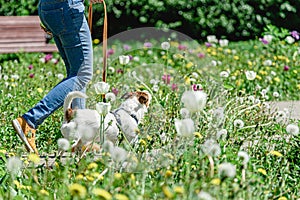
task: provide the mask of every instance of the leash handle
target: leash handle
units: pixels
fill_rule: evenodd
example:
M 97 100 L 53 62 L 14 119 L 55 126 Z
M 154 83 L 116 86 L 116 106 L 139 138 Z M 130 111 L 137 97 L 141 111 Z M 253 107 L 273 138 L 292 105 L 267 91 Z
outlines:
M 106 78 L 107 60 L 107 23 L 107 10 L 105 1 L 103 0 L 102 3 L 104 7 L 104 14 L 103 31 L 103 66 L 102 81 L 105 82 L 106 82 Z M 89 4 L 88 15 L 88 23 L 90 30 L 91 34 L 92 32 L 92 24 L 93 10 L 92 3 Z

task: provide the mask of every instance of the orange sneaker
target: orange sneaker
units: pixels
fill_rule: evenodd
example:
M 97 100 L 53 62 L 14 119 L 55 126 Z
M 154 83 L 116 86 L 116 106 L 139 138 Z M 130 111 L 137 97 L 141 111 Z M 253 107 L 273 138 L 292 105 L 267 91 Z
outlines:
M 35 140 L 35 136 L 36 130 L 30 127 L 29 125 L 23 117 L 18 117 L 18 118 L 13 120 L 12 123 L 13 126 L 19 137 L 23 142 L 24 143 L 27 150 L 27 151 L 32 152 L 38 154 L 38 151 L 36 147 Z

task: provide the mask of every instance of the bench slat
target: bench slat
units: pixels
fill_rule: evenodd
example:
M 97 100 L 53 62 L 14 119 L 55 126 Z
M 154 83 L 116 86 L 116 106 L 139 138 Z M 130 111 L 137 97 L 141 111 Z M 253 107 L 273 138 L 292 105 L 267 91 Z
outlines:
M 53 44 L 47 44 L 46 41 L 45 32 L 41 29 L 40 24 L 40 20 L 38 16 L 0 16 L 0 54 L 6 53 L 27 52 L 58 52 L 57 47 Z
M 21 47 L 9 48 L 0 48 L 0 54 L 7 53 L 25 52 L 42 52 L 46 53 L 55 52 L 57 51 L 57 47 L 53 45 L 44 45 L 46 46 L 33 47 L 19 48 Z

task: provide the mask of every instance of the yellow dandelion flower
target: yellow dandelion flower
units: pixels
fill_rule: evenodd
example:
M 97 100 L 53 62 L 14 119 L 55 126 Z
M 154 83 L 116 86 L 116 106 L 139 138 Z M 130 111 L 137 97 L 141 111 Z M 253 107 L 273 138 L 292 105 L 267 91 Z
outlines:
M 110 200 L 112 199 L 112 195 L 107 191 L 103 189 L 99 188 L 94 188 L 92 191 L 92 193 L 96 196 L 101 197 L 106 200 Z
M 97 165 L 95 162 L 93 162 L 89 164 L 87 168 L 90 169 L 88 170 L 94 169 L 98 167 L 98 163 Z
M 219 178 L 215 178 L 213 179 L 212 179 L 210 183 L 213 185 L 220 185 L 221 181 Z
M 273 150 L 274 151 L 270 151 L 269 154 L 274 155 L 278 157 L 282 157 L 283 156 L 280 152 Z
M 96 74 L 99 75 L 100 74 L 100 70 L 96 70 Z
M 190 85 L 191 81 L 189 77 L 186 77 L 185 80 L 185 84 Z
M 75 183 L 70 185 L 69 186 L 69 190 L 71 195 L 74 196 L 78 196 L 82 198 L 84 198 L 86 195 L 87 191 L 85 187 L 79 184 Z
M 254 49 L 258 49 L 258 45 L 257 47 L 255 44 Z
M 131 180 L 134 181 L 136 180 L 134 179 L 136 179 L 134 174 L 131 174 L 130 177 Z
M 262 75 L 267 75 L 268 73 L 266 71 L 260 70 L 258 73 Z
M 39 194 L 47 196 L 49 196 L 49 192 L 43 189 L 42 188 L 39 192 Z
M 150 141 L 152 140 L 152 137 L 148 135 L 147 136 L 147 140 Z
M 251 66 L 254 64 L 250 61 L 248 61 L 248 65 Z
M 216 51 L 212 51 L 211 54 L 211 55 L 216 56 L 217 54 L 217 52 Z
M 2 150 L 1 148 L 0 153 L 5 154 L 7 151 L 3 149 Z
M 21 187 L 21 185 L 19 181 L 15 180 L 13 182 L 16 186 L 19 190 Z
M 188 62 L 186 65 L 187 70 L 188 69 L 191 68 L 194 64 L 192 62 Z
M 145 140 L 141 139 L 140 142 L 141 145 L 146 145 L 147 143 Z
M 194 136 L 200 139 L 204 138 L 203 137 L 200 132 L 194 132 Z
M 81 180 L 85 177 L 81 174 L 78 174 L 75 178 L 77 180 Z
M 99 44 L 100 42 L 100 40 L 98 39 L 94 39 L 93 42 L 95 44 Z
M 240 86 L 242 82 L 242 80 L 241 79 L 237 79 L 239 80 L 235 80 L 237 81 L 235 82 L 237 86 Z
M 296 84 L 298 85 L 296 86 L 299 91 L 300 89 L 300 84 Z
M 171 170 L 167 170 L 165 173 L 165 177 L 167 177 L 167 178 L 172 176 L 173 172 Z
M 115 173 L 114 176 L 115 179 L 120 179 L 122 176 L 122 174 L 120 173 Z
M 173 198 L 174 194 L 172 192 L 169 187 L 165 186 L 163 186 L 162 189 L 163 192 L 166 197 L 170 199 Z
M 239 56 L 234 56 L 234 58 L 233 56 L 234 60 L 239 60 Z
M 40 94 L 41 92 L 42 94 L 43 90 L 42 88 L 38 88 L 37 90 Z
M 100 173 L 96 172 L 92 172 L 94 173 L 91 173 L 91 177 L 92 176 L 96 178 L 101 177 Z
M 260 167 L 257 171 L 264 175 L 267 175 L 267 173 L 265 169 L 261 168 Z
M 129 200 L 129 199 L 126 195 L 122 194 L 118 194 L 114 195 L 114 198 L 117 200 Z
M 167 59 L 167 57 L 168 56 L 164 55 L 163 54 L 162 59 Z
M 40 158 L 37 154 L 31 153 L 28 155 L 28 160 L 34 163 L 34 164 L 38 164 L 40 162 Z
M 282 196 L 277 199 L 278 200 L 288 200 L 286 197 Z
M 174 188 L 173 188 L 175 193 L 182 194 L 184 194 L 184 188 L 181 186 L 174 186 Z
M 89 175 L 88 176 L 87 174 L 86 179 L 91 182 L 95 180 L 94 177 L 93 177 Z
M 210 48 L 208 48 L 206 49 L 207 53 L 209 53 L 213 50 Z
M 279 77 L 275 77 L 274 80 L 275 82 L 279 83 L 281 81 Z
M 297 74 L 299 72 L 297 70 L 293 70 L 293 73 Z
M 256 78 L 259 80 L 263 79 L 262 78 L 261 76 L 257 75 L 256 74 Z

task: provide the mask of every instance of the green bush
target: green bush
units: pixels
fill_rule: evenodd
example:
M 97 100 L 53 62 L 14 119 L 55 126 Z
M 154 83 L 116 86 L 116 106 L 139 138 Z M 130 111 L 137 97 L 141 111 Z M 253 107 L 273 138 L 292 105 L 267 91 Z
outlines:
M 210 34 L 217 35 L 218 38 L 225 37 L 231 40 L 241 40 L 252 39 L 261 35 L 263 29 L 267 24 L 271 24 L 291 30 L 296 29 L 295 25 L 300 23 L 300 12 L 296 12 L 300 9 L 300 2 L 295 0 L 234 0 L 230 1 L 224 0 L 195 0 L 191 1 L 181 0 L 123 0 L 116 0 L 114 1 L 106 1 L 107 5 L 109 21 L 109 35 L 113 35 L 120 32 L 133 28 L 150 26 L 161 27 L 165 27 L 185 33 L 193 38 L 201 40 Z M 4 0 L 0 0 L 1 6 L 0 11 L 0 15 L 30 15 L 37 14 L 37 6 L 38 0 L 23 0 L 13 3 Z M 95 27 L 94 38 L 101 38 L 102 32 L 101 30 L 103 21 L 103 5 L 95 5 L 94 17 Z M 88 0 L 84 2 L 88 5 Z

